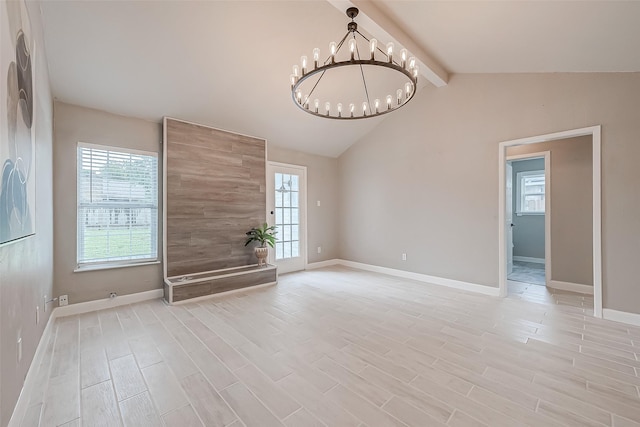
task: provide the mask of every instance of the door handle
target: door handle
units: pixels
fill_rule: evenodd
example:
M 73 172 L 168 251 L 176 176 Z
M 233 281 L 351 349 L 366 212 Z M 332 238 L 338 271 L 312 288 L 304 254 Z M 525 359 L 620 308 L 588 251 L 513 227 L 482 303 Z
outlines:
M 510 226 L 513 227 L 516 225 L 512 223 L 511 222 Z
M 273 215 L 274 213 L 274 211 L 270 211 L 270 214 Z

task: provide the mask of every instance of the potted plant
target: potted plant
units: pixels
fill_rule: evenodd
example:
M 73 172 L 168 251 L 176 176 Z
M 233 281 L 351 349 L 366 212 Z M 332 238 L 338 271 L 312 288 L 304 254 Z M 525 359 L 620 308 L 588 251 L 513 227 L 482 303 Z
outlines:
M 258 262 L 258 266 L 267 266 L 266 259 L 268 255 L 268 245 L 273 248 L 275 244 L 277 231 L 275 231 L 277 227 L 275 226 L 269 226 L 265 222 L 261 227 L 255 228 L 255 227 L 246 233 L 247 237 L 245 244 L 245 246 L 252 242 L 259 242 L 260 246 L 254 248 Z

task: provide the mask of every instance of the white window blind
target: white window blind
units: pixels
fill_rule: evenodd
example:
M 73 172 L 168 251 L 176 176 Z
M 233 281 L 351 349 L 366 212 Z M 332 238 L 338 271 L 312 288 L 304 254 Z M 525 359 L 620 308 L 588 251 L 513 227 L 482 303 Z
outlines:
M 154 261 L 158 258 L 157 238 L 158 234 L 158 161 L 156 153 L 151 153 L 80 143 L 77 149 L 77 257 L 78 265 L 111 263 L 120 264 Z

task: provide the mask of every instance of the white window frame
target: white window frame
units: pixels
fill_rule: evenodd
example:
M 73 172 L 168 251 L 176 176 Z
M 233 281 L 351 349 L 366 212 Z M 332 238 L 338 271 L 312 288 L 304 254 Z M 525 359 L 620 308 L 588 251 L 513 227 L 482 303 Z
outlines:
M 524 178 L 534 176 L 542 176 L 545 180 L 544 193 L 535 193 L 535 195 L 543 194 L 545 197 L 545 201 L 547 196 L 546 191 L 546 181 L 545 170 L 535 170 L 533 171 L 527 171 L 517 172 L 516 177 L 516 183 L 517 181 L 516 190 L 516 215 L 520 216 L 527 215 L 544 215 L 546 211 L 523 211 L 524 201 L 526 195 L 523 191 L 524 183 Z
M 159 156 L 157 152 L 146 151 L 120 147 L 78 142 L 76 150 L 76 164 L 78 168 L 76 171 L 76 255 L 77 268 L 73 272 L 136 266 L 154 264 L 159 264 L 159 243 L 158 238 L 159 231 L 158 227 L 161 225 L 159 188 L 160 182 L 159 172 L 160 168 L 159 161 Z M 150 237 L 155 243 L 155 252 L 152 256 L 143 258 L 112 260 L 80 261 L 80 218 L 78 214 L 81 206 L 80 193 L 79 161 L 78 158 L 81 148 L 85 148 L 108 151 L 119 153 L 148 156 L 156 158 L 156 193 L 155 198 L 156 220 L 156 226 L 153 230 Z

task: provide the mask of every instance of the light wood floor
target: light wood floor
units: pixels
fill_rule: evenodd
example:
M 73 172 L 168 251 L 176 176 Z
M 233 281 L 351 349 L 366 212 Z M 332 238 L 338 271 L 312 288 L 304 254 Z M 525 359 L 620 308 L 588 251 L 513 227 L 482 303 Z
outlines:
M 56 320 L 54 334 L 47 346 L 23 425 L 154 426 L 366 426 L 610 426 L 619 427 L 640 426 L 640 328 L 592 318 L 589 298 L 567 293 L 545 294 L 546 289 L 513 289 L 513 298 L 499 299 L 377 274 L 337 267 L 281 276 L 279 286 L 173 307 L 155 301 Z

